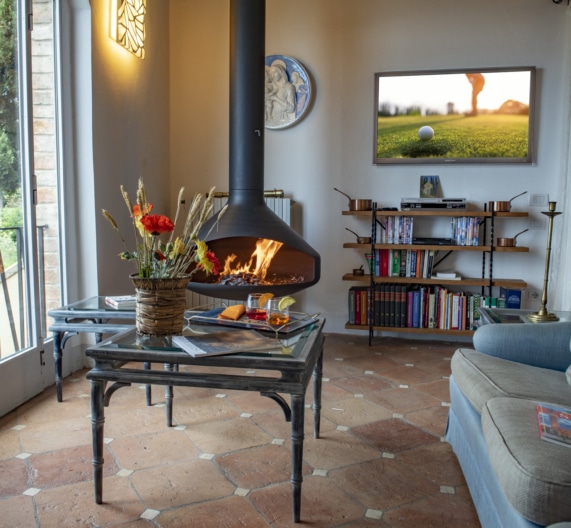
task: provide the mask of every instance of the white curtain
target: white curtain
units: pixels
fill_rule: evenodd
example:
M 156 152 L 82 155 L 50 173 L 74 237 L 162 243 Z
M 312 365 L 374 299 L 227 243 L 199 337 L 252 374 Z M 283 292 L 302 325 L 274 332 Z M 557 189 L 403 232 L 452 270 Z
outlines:
M 566 47 L 567 52 L 566 61 L 566 71 L 567 85 L 566 89 L 567 103 L 562 109 L 567 114 L 567 126 L 565 134 L 565 139 L 567 147 L 560 171 L 559 191 L 556 198 L 549 198 L 557 202 L 556 210 L 564 213 L 554 218 L 554 223 L 549 282 L 548 310 L 556 310 L 571 311 L 571 181 L 571 50 L 571 8 L 568 6 L 566 13 L 567 22 Z

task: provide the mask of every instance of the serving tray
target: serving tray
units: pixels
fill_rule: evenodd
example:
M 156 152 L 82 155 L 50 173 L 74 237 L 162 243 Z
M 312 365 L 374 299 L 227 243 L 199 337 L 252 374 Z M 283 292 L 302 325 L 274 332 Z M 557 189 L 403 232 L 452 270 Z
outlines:
M 289 312 L 290 320 L 287 324 L 278 327 L 269 324 L 265 321 L 251 319 L 244 315 L 240 319 L 236 320 L 219 319 L 218 316 L 225 308 L 220 308 L 215 310 L 205 311 L 187 311 L 185 314 L 185 320 L 190 324 L 205 324 L 229 327 L 234 327 L 252 329 L 260 331 L 270 332 L 280 335 L 287 335 L 308 326 L 317 320 L 319 314 L 308 315 L 302 312 Z

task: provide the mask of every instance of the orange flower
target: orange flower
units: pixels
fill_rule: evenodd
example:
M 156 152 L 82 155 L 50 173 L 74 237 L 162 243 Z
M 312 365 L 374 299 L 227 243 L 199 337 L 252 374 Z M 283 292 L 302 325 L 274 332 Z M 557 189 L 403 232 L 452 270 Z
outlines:
M 151 214 L 147 214 L 142 216 L 140 220 L 146 232 L 156 236 L 164 233 L 168 233 L 174 230 L 174 225 L 172 221 L 166 216 L 162 215 Z
M 144 215 L 149 214 L 153 207 L 153 205 L 149 203 L 144 209 L 146 209 L 142 212 L 141 212 L 139 204 L 134 204 L 132 212 L 132 216 L 136 218 L 139 218 Z

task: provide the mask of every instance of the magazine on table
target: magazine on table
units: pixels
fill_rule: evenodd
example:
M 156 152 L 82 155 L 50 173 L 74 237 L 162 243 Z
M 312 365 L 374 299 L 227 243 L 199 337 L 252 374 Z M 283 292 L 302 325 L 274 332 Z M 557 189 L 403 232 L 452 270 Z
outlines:
M 548 403 L 538 402 L 536 405 L 541 439 L 571 448 L 571 410 L 562 406 Z
M 281 347 L 280 343 L 274 338 L 267 337 L 254 330 L 237 329 L 232 331 L 220 331 L 195 335 L 173 336 L 172 340 L 174 344 L 194 357 L 199 357 L 230 354 L 242 352 L 253 352 L 276 349 Z

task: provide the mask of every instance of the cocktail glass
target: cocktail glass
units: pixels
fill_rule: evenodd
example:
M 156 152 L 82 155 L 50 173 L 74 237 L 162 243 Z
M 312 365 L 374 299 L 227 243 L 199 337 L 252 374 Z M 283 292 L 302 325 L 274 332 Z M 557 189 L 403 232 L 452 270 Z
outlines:
M 281 298 L 273 298 L 266 304 L 267 314 L 267 321 L 270 325 L 275 326 L 282 326 L 288 323 L 289 319 L 289 307 L 287 307 L 280 309 L 279 306 Z
M 249 294 L 248 297 L 246 307 L 246 315 L 249 319 L 258 320 L 266 320 L 267 314 L 265 306 L 260 306 L 259 302 L 262 295 L 263 294 L 257 293 L 253 294 Z

